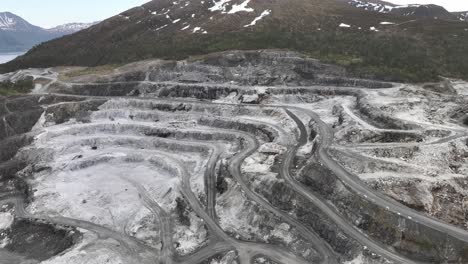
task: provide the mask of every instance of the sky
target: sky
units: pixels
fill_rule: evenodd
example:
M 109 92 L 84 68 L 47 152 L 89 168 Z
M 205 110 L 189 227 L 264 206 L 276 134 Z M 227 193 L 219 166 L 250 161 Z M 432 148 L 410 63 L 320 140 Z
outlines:
M 468 11 L 468 0 L 414 0 L 410 1 L 406 0 L 386 0 L 387 2 L 391 2 L 391 3 L 403 5 L 410 4 L 436 4 L 445 7 L 447 10 L 452 11 Z
M 47 28 L 67 23 L 76 22 L 93 22 L 102 20 L 117 14 L 130 8 L 144 4 L 147 0 L 0 0 L 0 11 L 8 11 L 20 16 L 32 24 Z M 468 0 L 386 0 L 396 4 L 429 4 L 429 3 L 441 5 L 450 11 L 468 11 Z
M 32 24 L 46 28 L 48 28 L 67 23 L 76 22 L 91 22 L 103 20 L 133 7 L 141 5 L 149 0 L 0 0 L 0 12 L 7 11 L 11 12 L 25 19 Z

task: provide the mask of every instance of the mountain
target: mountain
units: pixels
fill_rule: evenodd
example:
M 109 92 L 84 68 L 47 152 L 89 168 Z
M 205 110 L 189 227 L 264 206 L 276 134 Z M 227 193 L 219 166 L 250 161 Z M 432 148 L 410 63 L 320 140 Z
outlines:
M 53 38 L 50 33 L 43 29 L 39 27 L 33 25 L 29 23 L 25 20 L 18 16 L 8 12 L 0 13 L 0 52 L 4 52 L 23 51 L 27 50 L 36 44 L 45 41 L 49 40 Z
M 427 17 L 439 16 L 443 18 L 443 14 L 429 12 L 424 16 L 407 16 L 399 10 L 395 14 L 392 10 L 401 8 L 382 1 L 374 2 L 389 8 L 373 8 L 381 12 L 372 12 L 367 8 L 341 0 L 224 0 L 190 1 L 158 0 L 129 10 L 103 21 L 87 30 L 39 45 L 21 57 L 0 67 L 2 72 L 31 67 L 46 67 L 60 65 L 72 65 L 91 66 L 109 64 L 117 64 L 153 58 L 181 59 L 189 56 L 234 49 L 287 49 L 299 51 L 326 62 L 345 66 L 354 74 L 363 77 L 391 80 L 424 81 L 437 79 L 441 75 L 468 78 L 468 40 L 467 23 L 459 20 L 431 19 Z M 407 7 L 416 9 L 417 14 L 426 14 L 413 6 Z M 431 6 L 431 10 L 441 10 Z
M 91 26 L 93 24 L 82 24 L 78 23 L 62 25 L 51 29 L 45 29 L 31 24 L 22 18 L 10 12 L 2 12 L 0 15 L 0 52 L 9 52 L 24 51 L 28 50 L 39 43 L 70 34 Z
M 60 34 L 65 35 L 72 34 L 81 30 L 86 29 L 98 23 L 99 22 L 94 22 L 92 23 L 69 23 L 62 25 L 57 26 L 46 30 L 48 31 L 48 32 L 56 34 Z

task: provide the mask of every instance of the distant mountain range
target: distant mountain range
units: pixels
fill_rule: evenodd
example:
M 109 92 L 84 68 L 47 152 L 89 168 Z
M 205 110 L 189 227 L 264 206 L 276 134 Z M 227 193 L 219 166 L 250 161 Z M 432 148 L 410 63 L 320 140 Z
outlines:
M 442 7 L 434 5 L 417 5 L 399 6 L 382 1 L 334 0 L 220 0 L 191 1 L 183 0 L 155 0 L 107 19 L 86 30 L 41 44 L 15 60 L 0 66 L 0 72 L 7 72 L 30 67 L 47 67 L 61 65 L 91 66 L 124 63 L 152 58 L 181 59 L 191 56 L 227 50 L 286 49 L 299 51 L 326 62 L 346 66 L 350 72 L 361 77 L 400 81 L 425 81 L 437 79 L 441 76 L 450 76 L 468 79 L 468 24 L 465 20 L 467 12 L 451 13 Z
M 48 32 L 53 33 L 65 35 L 72 34 L 81 30 L 86 29 L 98 23 L 99 22 L 94 22 L 92 23 L 69 23 L 61 25 L 48 29 L 46 29 Z
M 67 35 L 87 28 L 97 23 L 74 23 L 62 25 L 49 29 L 45 29 L 31 24 L 24 19 L 10 12 L 0 12 L 0 52 L 8 52 L 27 51 L 35 45 L 53 39 L 66 35 Z

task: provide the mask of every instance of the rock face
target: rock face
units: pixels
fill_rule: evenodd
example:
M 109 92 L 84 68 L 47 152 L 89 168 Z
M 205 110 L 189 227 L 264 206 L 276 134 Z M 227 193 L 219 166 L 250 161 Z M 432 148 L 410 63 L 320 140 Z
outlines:
M 231 51 L 183 61 L 143 61 L 119 67 L 32 69 L 1 76 L 3 80 L 33 77 L 36 87 L 31 95 L 1 98 L 1 198 L 0 220 L 1 238 L 0 262 L 19 263 L 25 260 L 49 264 L 106 262 L 121 263 L 310 263 L 466 263 L 468 245 L 465 202 L 468 193 L 465 179 L 468 174 L 467 127 L 455 113 L 466 105 L 467 84 L 459 82 L 424 86 L 396 84 L 349 78 L 344 68 L 323 64 L 293 52 L 279 51 Z M 450 92 L 440 92 L 445 87 L 450 87 Z
M 23 201 L 31 199 L 31 190 L 24 178 L 18 176 L 22 170 L 29 167 L 37 171 L 43 169 L 39 166 L 28 164 L 23 160 L 14 156 L 19 149 L 33 142 L 35 134 L 30 132 L 45 110 L 41 106 L 71 100 L 65 97 L 48 96 L 44 97 L 36 96 L 20 96 L 18 97 L 0 98 L 1 131 L 0 136 L 0 191 L 2 195 L 0 214 L 2 232 L 0 236 L 2 247 L 11 253 L 0 254 L 0 261 L 11 263 L 25 263 L 23 261 L 46 260 L 62 252 L 70 247 L 79 239 L 80 235 L 74 227 L 46 222 L 33 218 L 27 218 L 20 212 Z M 5 225 L 5 217 L 12 214 L 17 212 L 10 222 Z

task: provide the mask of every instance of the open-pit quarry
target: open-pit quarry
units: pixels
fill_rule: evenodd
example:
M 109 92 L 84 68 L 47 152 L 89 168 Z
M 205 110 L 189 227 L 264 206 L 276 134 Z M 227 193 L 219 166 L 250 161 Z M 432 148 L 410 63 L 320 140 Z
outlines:
M 293 52 L 279 51 L 233 51 L 181 61 L 148 60 L 127 65 L 91 68 L 67 67 L 25 70 L 0 76 L 0 80 L 15 81 L 33 77 L 35 85 L 31 95 L 0 97 L 0 263 L 87 264 L 208 264 L 405 263 L 468 263 L 468 83 L 454 80 L 420 85 L 392 83 L 350 78 L 342 68 L 324 64 Z

